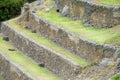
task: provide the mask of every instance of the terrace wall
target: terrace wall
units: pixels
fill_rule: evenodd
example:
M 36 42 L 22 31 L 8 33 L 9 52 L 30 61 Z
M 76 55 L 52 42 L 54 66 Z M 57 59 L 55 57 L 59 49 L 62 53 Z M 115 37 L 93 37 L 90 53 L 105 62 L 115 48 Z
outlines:
M 68 17 L 69 17 L 74 20 L 76 20 L 81 19 L 83 22 L 85 26 L 93 26 L 97 28 L 106 28 L 113 27 L 120 24 L 120 7 L 116 6 L 114 8 L 114 6 L 99 4 L 97 4 L 89 0 L 55 0 L 56 5 L 57 7 L 60 11 L 61 13 L 63 9 L 66 4 L 69 8 L 69 12 Z
M 32 75 L 30 75 L 21 69 L 18 65 L 14 63 L 8 58 L 4 55 L 2 55 L 4 54 L 0 52 L 0 75 L 6 80 L 36 80 L 30 76 Z
M 59 26 L 49 22 L 46 20 L 42 18 L 36 14 L 34 13 L 30 13 L 29 20 L 29 28 L 33 30 L 36 30 L 37 33 L 41 35 L 46 37 L 56 43 L 57 43 L 63 47 L 67 49 L 73 53 L 79 56 L 84 58 L 89 61 L 93 62 L 101 60 L 103 58 L 109 58 L 113 57 L 114 54 L 116 50 L 116 47 L 115 46 L 111 46 L 107 44 L 104 45 L 100 44 L 94 42 L 83 38 L 76 35 L 71 32 L 68 31 L 64 29 Z
M 78 64 L 73 61 L 69 59 L 65 56 L 52 50 L 45 46 L 39 43 L 38 43 L 24 35 L 24 34 L 21 33 L 23 32 L 19 32 L 11 27 L 11 26 L 6 23 L 3 23 L 2 26 L 2 33 L 7 36 L 8 36 L 10 41 L 15 47 L 21 51 L 26 55 L 35 61 L 39 64 L 40 63 L 44 63 L 45 67 L 46 68 L 50 71 L 57 75 L 58 76 L 62 78 L 62 80 L 64 80 L 68 79 L 73 80 L 75 76 L 76 77 L 81 71 L 82 69 L 83 68 L 78 65 L 80 64 Z

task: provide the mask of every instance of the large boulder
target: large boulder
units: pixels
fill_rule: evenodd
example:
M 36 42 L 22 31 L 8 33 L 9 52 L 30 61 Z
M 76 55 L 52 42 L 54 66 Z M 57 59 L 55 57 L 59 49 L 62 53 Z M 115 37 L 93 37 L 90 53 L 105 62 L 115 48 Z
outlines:
M 69 11 L 70 11 L 68 6 L 66 5 L 65 5 L 62 11 L 62 16 L 68 16 L 69 15 Z

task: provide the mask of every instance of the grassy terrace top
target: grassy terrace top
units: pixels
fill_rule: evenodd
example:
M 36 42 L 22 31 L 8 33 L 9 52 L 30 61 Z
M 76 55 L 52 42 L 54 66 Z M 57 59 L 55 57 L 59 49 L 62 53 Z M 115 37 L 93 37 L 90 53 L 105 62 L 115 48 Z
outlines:
M 120 73 L 119 73 L 115 74 L 115 75 L 111 77 L 111 80 L 119 80 L 120 78 Z
M 120 6 L 120 0 L 92 0 L 95 2 L 104 4 L 111 5 Z
M 17 51 L 10 51 L 7 49 L 14 49 L 14 47 L 10 45 L 10 44 L 5 41 L 3 41 L 1 35 L 0 38 L 0 52 L 4 53 L 6 56 L 16 63 L 21 66 L 24 71 L 25 69 L 25 71 L 30 73 L 30 75 L 31 75 L 37 79 L 38 80 L 61 80 L 57 78 L 56 77 L 46 70 L 38 66 L 36 63 L 29 59 L 25 56 L 23 56 L 20 52 L 16 50 Z M 0 77 L 0 80 L 3 80 L 5 80 L 1 78 L 3 77 Z
M 35 33 L 32 33 L 31 30 L 30 30 L 23 28 L 24 27 L 18 24 L 17 25 L 14 19 L 12 21 L 11 19 L 8 23 L 12 26 L 14 27 L 12 28 L 14 28 L 20 32 L 23 32 L 21 33 L 25 34 L 30 38 L 31 38 L 37 42 L 46 46 L 55 51 L 64 55 L 74 61 L 82 66 L 86 66 L 88 63 L 83 59 L 69 52 L 63 48 L 49 40 L 48 39 L 41 36 Z
M 4 80 L 2 76 L 0 76 L 0 80 Z
M 70 20 L 69 18 L 63 17 L 52 8 L 49 13 L 48 11 L 46 14 L 45 10 L 37 11 L 37 12 L 36 14 L 42 17 L 50 22 L 54 23 L 55 24 L 59 25 L 64 28 L 71 32 L 72 32 L 78 35 L 86 38 L 90 40 L 92 40 L 96 42 L 102 44 L 106 44 L 104 43 L 109 44 L 116 45 L 120 45 L 120 26 L 116 26 L 112 28 L 104 29 L 97 29 L 93 27 L 86 27 L 81 23 L 83 22 L 79 20 L 75 21 Z

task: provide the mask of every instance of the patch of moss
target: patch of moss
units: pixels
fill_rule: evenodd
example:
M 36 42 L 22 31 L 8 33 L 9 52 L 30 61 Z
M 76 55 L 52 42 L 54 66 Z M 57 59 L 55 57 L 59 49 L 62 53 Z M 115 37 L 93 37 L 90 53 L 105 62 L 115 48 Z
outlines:
M 46 13 L 44 10 L 38 11 L 37 10 L 37 15 L 41 16 L 42 17 L 50 22 L 54 23 L 55 24 L 59 25 L 64 28 L 71 32 L 72 32 L 78 35 L 86 38 L 92 40 L 101 44 L 109 43 L 110 44 L 116 45 L 120 45 L 120 38 L 119 34 L 120 36 L 120 30 L 119 32 L 120 28 L 120 24 L 119 26 L 112 27 L 114 28 L 110 28 L 104 29 L 106 28 L 102 29 L 97 29 L 93 27 L 85 27 L 80 20 L 74 21 L 73 21 L 66 17 L 62 17 L 61 14 L 58 13 L 54 10 L 56 9 L 51 9 L 50 12 Z
M 31 30 L 23 28 L 24 27 L 15 23 L 15 19 L 12 20 L 8 21 L 8 22 L 12 27 L 13 25 L 13 29 L 14 28 L 20 32 L 22 32 L 22 33 L 27 35 L 27 36 L 31 38 L 37 42 L 46 46 L 59 53 L 63 54 L 67 57 L 74 61 L 82 66 L 85 66 L 89 64 L 89 63 L 84 60 L 84 59 L 77 56 L 69 52 L 63 48 L 56 44 L 46 38 L 39 35 L 35 33 L 32 33 Z
M 120 80 L 120 73 L 119 73 L 115 75 L 109 80 Z
M 38 80 L 61 80 L 59 79 L 43 68 L 38 66 L 38 64 L 37 64 L 25 56 L 23 55 L 18 51 L 17 50 L 13 51 L 9 51 L 9 49 L 14 49 L 14 47 L 10 45 L 10 44 L 5 41 L 3 41 L 1 35 L 0 38 L 0 52 L 4 53 L 6 56 L 19 65 L 24 69 L 22 70 L 24 70 L 29 73 Z

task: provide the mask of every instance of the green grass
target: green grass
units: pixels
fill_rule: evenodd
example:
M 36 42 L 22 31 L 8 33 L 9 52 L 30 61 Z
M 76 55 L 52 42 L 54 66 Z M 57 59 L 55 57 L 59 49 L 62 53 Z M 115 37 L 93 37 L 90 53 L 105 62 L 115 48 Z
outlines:
M 112 5 L 119 5 L 120 7 L 120 0 L 95 0 L 97 1 L 101 2 L 100 3 Z
M 35 63 L 31 60 L 27 58 L 27 57 L 22 55 L 19 51 L 15 50 L 17 51 L 10 51 L 7 49 L 14 49 L 14 47 L 9 44 L 5 41 L 3 41 L 1 35 L 0 38 L 0 52 L 2 52 L 13 61 L 19 65 L 26 71 L 28 72 L 34 77 L 38 80 L 61 80 L 59 79 L 43 68 L 40 67 Z
M 119 73 L 115 75 L 109 80 L 120 80 L 120 73 Z
M 62 27 L 68 30 L 69 31 L 74 33 L 78 35 L 94 41 L 101 44 L 109 43 L 115 45 L 120 45 L 120 39 L 119 41 L 120 37 L 120 26 L 116 26 L 112 28 L 104 29 L 97 29 L 93 27 L 85 27 L 80 20 L 74 21 L 71 20 L 65 17 L 63 17 L 53 9 L 51 9 L 50 12 L 47 13 L 43 10 L 44 11 L 40 10 L 42 11 L 37 11 L 37 15 L 38 15 L 44 18 L 50 22 L 54 23 L 61 26 Z
M 2 76 L 0 76 L 0 80 L 4 80 Z
M 12 26 L 14 26 L 12 27 L 19 31 L 23 33 L 24 34 L 25 34 L 29 37 L 36 41 L 37 42 L 46 46 L 57 52 L 62 54 L 74 61 L 82 66 L 85 66 L 89 64 L 90 63 L 88 63 L 83 59 L 69 52 L 63 48 L 54 43 L 46 38 L 43 37 L 35 33 L 32 33 L 31 30 L 30 30 L 23 28 L 24 27 L 17 24 L 14 22 L 16 20 L 12 19 L 14 20 L 10 20 L 8 23 Z

